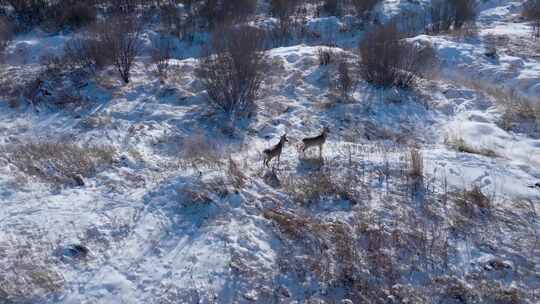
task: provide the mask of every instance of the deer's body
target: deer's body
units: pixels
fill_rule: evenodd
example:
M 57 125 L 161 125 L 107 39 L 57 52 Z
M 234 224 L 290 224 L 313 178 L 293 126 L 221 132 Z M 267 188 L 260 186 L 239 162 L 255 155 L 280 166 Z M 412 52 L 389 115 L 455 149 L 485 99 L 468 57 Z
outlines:
M 327 138 L 329 131 L 328 127 L 324 127 L 323 130 L 320 135 L 313 137 L 309 137 L 302 139 L 302 152 L 304 153 L 306 149 L 310 148 L 311 147 L 318 146 L 319 148 L 319 155 L 321 158 L 322 154 L 322 150 Z
M 283 148 L 284 145 L 288 140 L 285 133 L 285 135 L 281 136 L 280 141 L 274 146 L 263 151 L 264 157 L 264 164 L 267 168 L 269 164 L 269 163 L 273 158 L 277 157 L 278 161 L 278 165 L 279 164 L 280 158 Z

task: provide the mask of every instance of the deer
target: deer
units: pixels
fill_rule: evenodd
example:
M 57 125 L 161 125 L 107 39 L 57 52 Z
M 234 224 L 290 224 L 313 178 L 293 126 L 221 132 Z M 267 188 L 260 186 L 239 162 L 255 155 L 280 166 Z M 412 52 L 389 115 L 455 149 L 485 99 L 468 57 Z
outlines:
M 322 158 L 322 153 L 323 147 L 326 141 L 328 134 L 330 131 L 328 127 L 324 127 L 320 135 L 313 137 L 309 137 L 302 139 L 302 145 L 301 149 L 302 153 L 305 153 L 306 149 L 310 148 L 311 147 L 318 146 L 319 148 L 319 157 Z
M 270 148 L 266 149 L 263 151 L 264 157 L 264 162 L 263 162 L 266 167 L 269 167 L 269 163 L 273 158 L 277 157 L 278 162 L 278 166 L 279 166 L 280 158 L 285 142 L 288 142 L 287 135 L 285 134 L 281 136 L 280 140 L 277 144 Z

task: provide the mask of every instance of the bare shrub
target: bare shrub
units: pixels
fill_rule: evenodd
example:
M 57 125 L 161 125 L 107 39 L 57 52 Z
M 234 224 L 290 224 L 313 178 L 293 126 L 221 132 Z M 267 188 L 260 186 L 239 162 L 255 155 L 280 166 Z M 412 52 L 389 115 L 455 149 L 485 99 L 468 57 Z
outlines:
M 95 21 L 97 12 L 94 2 L 79 1 L 73 0 L 58 1 L 38 0 L 4 0 L 3 2 L 12 8 L 12 11 L 19 30 L 26 30 L 30 27 L 40 25 L 44 28 L 55 31 L 62 28 L 71 27 L 77 28 L 91 23 Z
M 83 36 L 73 38 L 67 41 L 64 47 L 64 62 L 72 69 L 82 68 L 93 72 L 106 66 L 112 64 L 112 57 L 111 50 L 99 36 L 97 32 L 93 30 L 91 30 Z
M 203 19 L 207 23 L 210 28 L 215 28 L 218 24 L 228 23 L 232 24 L 236 21 L 240 21 L 244 20 L 252 14 L 256 10 L 257 0 L 237 0 L 233 1 L 223 0 L 203 0 L 196 4 L 196 15 Z
M 242 26 L 215 31 L 212 37 L 212 49 L 216 53 L 212 53 L 207 49 L 204 57 L 199 59 L 199 65 L 197 71 L 197 76 L 205 86 L 212 105 L 232 116 L 250 114 L 255 106 L 254 102 L 258 95 L 261 85 L 265 66 L 263 46 L 265 40 L 264 33 L 257 29 L 247 26 Z
M 337 72 L 338 76 L 337 81 L 337 88 L 341 97 L 346 100 L 350 100 L 349 99 L 350 94 L 354 87 L 354 80 L 351 74 L 349 64 L 346 60 L 343 59 L 339 61 Z
M 339 0 L 324 0 L 321 8 L 324 12 L 328 14 L 328 15 L 337 16 L 341 15 L 342 8 Z
M 34 26 L 40 23 L 45 20 L 49 12 L 50 4 L 48 1 L 42 0 L 5 0 L 0 4 L 5 4 L 11 7 L 15 16 L 17 22 L 17 26 L 21 29 L 28 26 Z
M 460 28 L 464 25 L 468 23 L 473 23 L 476 21 L 477 13 L 477 4 L 476 0 L 451 0 L 450 2 L 454 5 L 455 9 L 455 13 L 454 28 Z
M 319 65 L 324 66 L 328 65 L 333 62 L 335 55 L 331 48 L 318 48 L 317 51 L 317 56 L 319 64 Z
M 461 28 L 466 24 L 470 24 L 475 22 L 477 15 L 477 4 L 476 0 L 431 0 L 431 25 L 429 31 L 435 34 L 452 29 L 456 30 Z
M 10 21 L 6 18 L 2 16 L 0 16 L 0 62 L 2 57 L 3 53 L 9 42 L 13 37 L 13 27 Z
M 172 56 L 172 49 L 171 40 L 161 37 L 153 41 L 153 47 L 151 55 L 152 61 L 155 66 L 156 71 L 161 80 L 167 78 L 168 73 L 170 65 L 169 63 Z
M 391 22 L 385 25 L 377 26 L 366 34 L 359 46 L 361 74 L 367 81 L 379 86 L 386 87 L 391 87 L 393 86 L 406 88 L 414 84 L 417 79 L 432 70 L 436 66 L 437 59 L 435 50 L 429 45 L 423 45 L 419 43 L 411 43 L 403 40 L 403 34 L 400 33 L 395 22 Z
M 136 57 L 139 53 L 141 46 L 140 36 L 142 32 L 142 25 L 141 21 L 131 14 L 127 16 L 118 16 L 98 25 L 98 36 L 104 47 L 108 48 L 108 52 L 110 52 L 112 62 L 126 85 L 130 80 L 130 74 Z
M 270 11 L 271 15 L 272 15 L 279 18 L 280 19 L 284 19 L 289 17 L 296 8 L 300 2 L 299 0 L 270 0 Z
M 94 3 L 85 3 L 74 0 L 69 0 L 65 1 L 62 1 L 50 7 L 50 11 L 47 15 L 47 21 L 53 29 L 58 29 L 67 27 L 78 28 L 91 24 L 96 20 L 97 12 Z
M 1 147 L 2 151 L 7 157 L 10 163 L 14 165 L 21 171 L 28 175 L 36 177 L 43 181 L 57 185 L 68 184 L 73 184 L 79 176 L 86 178 L 91 177 L 98 173 L 98 169 L 111 165 L 115 154 L 115 150 L 109 147 L 91 146 L 84 147 L 73 143 L 57 142 L 48 141 L 50 142 L 32 142 L 24 144 Z
M 352 3 L 358 16 L 363 17 L 368 17 L 371 12 L 374 8 L 381 0 L 352 0 Z
M 270 0 L 270 14 L 278 19 L 278 27 L 271 32 L 271 38 L 275 45 L 281 45 L 285 43 L 289 39 L 292 34 L 294 27 L 295 23 L 292 16 L 294 12 L 298 6 L 301 2 L 298 0 Z
M 522 14 L 524 18 L 530 21 L 531 21 L 532 29 L 532 33 L 534 37 L 539 38 L 540 38 L 540 0 L 527 0 L 524 4 Z
M 410 168 L 409 172 L 410 176 L 411 176 L 415 178 L 422 178 L 424 174 L 424 161 L 422 153 L 417 149 L 414 149 L 414 148 L 410 150 Z
M 492 203 L 489 197 L 486 196 L 482 191 L 479 186 L 475 185 L 471 189 L 460 192 L 456 194 L 456 198 L 455 202 L 461 213 L 469 217 L 483 213 L 488 213 L 492 207 Z

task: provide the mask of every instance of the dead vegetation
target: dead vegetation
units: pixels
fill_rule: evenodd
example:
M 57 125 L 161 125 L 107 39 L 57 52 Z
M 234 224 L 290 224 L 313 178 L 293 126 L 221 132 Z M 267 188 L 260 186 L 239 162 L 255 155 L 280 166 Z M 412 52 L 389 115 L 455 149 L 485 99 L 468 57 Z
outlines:
M 463 138 L 456 134 L 448 134 L 445 139 L 445 143 L 451 148 L 459 152 L 480 155 L 488 157 L 496 157 L 500 156 L 493 150 L 485 147 L 477 147 L 470 144 L 466 142 Z
M 263 49 L 265 38 L 263 31 L 249 26 L 244 26 L 237 28 L 231 27 L 215 31 L 212 36 L 211 48 L 207 48 L 203 57 L 199 58 L 199 65 L 196 75 L 202 82 L 207 92 L 211 106 L 216 107 L 232 117 L 250 116 L 255 108 L 255 101 L 258 96 L 263 79 L 265 67 L 265 58 Z
M 399 29 L 397 23 L 394 21 L 383 25 L 376 26 L 367 32 L 364 38 L 359 45 L 360 62 L 361 74 L 365 80 L 378 86 L 385 87 L 396 87 L 407 88 L 412 86 L 417 79 L 434 70 L 437 64 L 437 58 L 436 53 L 432 46 L 415 43 L 411 43 L 404 40 L 405 36 Z
M 0 266 L 0 299 L 2 299 L 2 303 L 10 304 L 43 302 L 48 297 L 60 294 L 64 288 L 64 279 L 61 273 L 55 269 L 55 264 L 53 259 L 42 255 L 44 251 L 53 250 L 53 244 L 46 242 L 39 242 L 47 237 L 40 235 L 40 241 L 33 240 L 17 241 L 18 237 L 4 238 L 0 245 L 0 261 L 2 262 Z M 19 232 L 17 236 L 21 236 Z
M 540 38 L 540 0 L 527 0 L 524 4 L 522 14 L 522 16 L 531 22 L 531 32 L 534 38 Z
M 1 149 L 8 161 L 28 176 L 32 176 L 41 181 L 57 185 L 84 185 L 83 178 L 90 178 L 96 175 L 101 169 L 112 165 L 116 151 L 112 147 L 96 146 L 82 146 L 75 143 L 70 143 L 58 141 L 36 141 L 23 144 L 7 146 L 3 146 Z
M 475 185 L 470 189 L 466 189 L 459 192 L 455 194 L 455 203 L 460 213 L 470 218 L 483 214 L 489 214 L 492 207 L 492 203 L 490 198 L 484 194 L 479 186 Z
M 291 175 L 283 177 L 282 184 L 284 191 L 288 193 L 294 201 L 303 204 L 307 204 L 319 202 L 325 199 L 332 200 L 347 200 L 354 204 L 359 196 L 359 190 L 356 188 L 361 186 L 350 176 L 343 176 L 338 174 L 333 170 L 318 170 L 320 171 L 311 172 L 304 175 Z
M 494 98 L 497 104 L 503 111 L 499 124 L 503 129 L 535 134 L 536 133 L 540 134 L 540 104 L 535 103 L 527 98 L 517 95 L 514 91 L 506 92 L 502 90 L 491 90 L 490 93 Z

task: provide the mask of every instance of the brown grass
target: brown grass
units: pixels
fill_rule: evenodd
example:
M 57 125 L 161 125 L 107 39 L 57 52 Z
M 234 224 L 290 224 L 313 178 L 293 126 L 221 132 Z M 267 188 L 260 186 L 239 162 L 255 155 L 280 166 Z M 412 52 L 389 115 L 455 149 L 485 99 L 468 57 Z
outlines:
M 315 203 L 324 199 L 340 199 L 349 200 L 352 204 L 356 203 L 359 198 L 359 194 L 355 187 L 355 179 L 353 178 L 342 176 L 331 170 L 322 170 L 311 172 L 305 175 L 291 175 L 285 176 L 282 180 L 282 185 L 285 192 L 289 194 L 294 201 L 303 204 Z
M 86 178 L 92 177 L 98 173 L 99 169 L 112 165 L 115 152 L 114 148 L 102 146 L 83 146 L 73 143 L 54 141 L 37 141 L 11 146 L 4 146 L 0 148 L 2 152 L 6 155 L 9 162 L 16 166 L 19 170 L 27 175 L 35 177 L 42 181 L 58 185 L 73 184 L 78 176 Z
M 472 217 L 476 215 L 488 213 L 491 211 L 492 205 L 491 199 L 483 193 L 479 186 L 475 185 L 470 189 L 466 189 L 462 191 L 455 194 L 456 195 L 455 202 L 457 207 L 460 212 L 468 217 Z
M 445 141 L 448 146 L 459 152 L 466 153 L 475 154 L 484 156 L 489 157 L 496 157 L 499 155 L 493 150 L 488 148 L 482 147 L 475 147 L 469 144 L 461 137 L 454 135 L 446 138 Z

